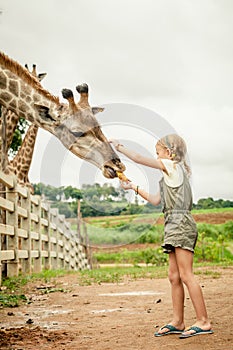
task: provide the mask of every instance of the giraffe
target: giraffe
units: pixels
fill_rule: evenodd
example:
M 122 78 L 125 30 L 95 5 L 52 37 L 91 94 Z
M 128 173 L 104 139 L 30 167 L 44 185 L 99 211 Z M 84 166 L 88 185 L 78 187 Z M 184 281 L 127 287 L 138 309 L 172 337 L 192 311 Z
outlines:
M 126 168 L 106 139 L 95 116 L 100 110 L 99 108 L 82 108 L 79 104 L 75 104 L 75 108 L 60 102 L 58 97 L 52 95 L 40 85 L 36 79 L 24 68 L 18 63 L 1 52 L 0 55 L 0 104 L 13 111 L 14 113 L 19 114 L 27 120 L 51 133 L 59 139 L 67 149 L 78 157 L 91 163 L 100 169 L 106 178 L 112 178 L 117 177 L 117 171 L 123 172 Z M 64 98 L 66 95 L 63 90 Z M 80 99 L 84 99 L 83 95 Z

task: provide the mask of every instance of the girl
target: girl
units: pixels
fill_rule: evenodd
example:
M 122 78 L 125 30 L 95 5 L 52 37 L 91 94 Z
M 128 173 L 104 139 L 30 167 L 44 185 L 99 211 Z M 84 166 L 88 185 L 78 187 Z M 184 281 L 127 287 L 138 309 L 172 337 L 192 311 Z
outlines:
M 160 181 L 160 191 L 155 195 L 149 194 L 138 186 L 131 182 L 121 182 L 121 186 L 125 189 L 132 189 L 143 198 L 154 205 L 162 204 L 165 222 L 164 229 L 164 242 L 162 246 L 165 253 L 169 253 L 169 280 L 171 285 L 171 289 L 173 309 L 173 319 L 167 324 L 159 329 L 154 336 L 162 336 L 176 333 L 180 334 L 180 338 L 186 338 L 197 335 L 213 333 L 208 317 L 201 289 L 193 274 L 193 255 L 197 237 L 197 232 L 196 225 L 190 213 L 192 206 L 192 195 L 188 177 L 190 174 L 190 170 L 185 160 L 186 152 L 186 146 L 184 140 L 179 136 L 175 134 L 171 134 L 162 138 L 157 142 L 156 147 L 157 159 L 145 157 L 131 150 L 127 149 L 116 140 L 110 140 L 116 150 L 123 154 L 135 162 L 146 166 L 161 170 L 163 175 Z M 185 330 L 184 319 L 184 288 L 183 283 L 186 285 L 196 313 L 196 321 L 192 326 Z

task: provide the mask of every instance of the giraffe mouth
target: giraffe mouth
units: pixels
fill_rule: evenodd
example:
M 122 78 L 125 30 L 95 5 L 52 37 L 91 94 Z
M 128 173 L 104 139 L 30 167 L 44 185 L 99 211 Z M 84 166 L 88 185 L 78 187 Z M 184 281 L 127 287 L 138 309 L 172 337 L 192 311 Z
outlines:
M 102 170 L 103 174 L 106 178 L 108 178 L 112 179 L 118 177 L 117 172 L 124 172 L 125 170 L 126 169 L 124 164 L 120 162 L 117 166 L 112 167 L 111 165 L 107 164 L 104 165 Z
M 103 171 L 103 175 L 107 178 L 113 179 L 113 178 L 117 177 L 116 169 L 115 171 L 112 167 L 108 166 L 104 166 Z

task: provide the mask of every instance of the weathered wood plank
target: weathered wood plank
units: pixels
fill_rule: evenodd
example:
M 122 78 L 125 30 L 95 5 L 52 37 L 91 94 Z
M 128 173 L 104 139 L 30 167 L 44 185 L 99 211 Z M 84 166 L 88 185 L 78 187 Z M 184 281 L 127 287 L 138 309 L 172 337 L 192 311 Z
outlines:
M 7 260 L 14 260 L 15 258 L 15 254 L 14 250 L 1 250 L 0 253 L 0 261 Z
M 45 234 L 41 234 L 41 241 L 46 242 L 48 242 L 48 236 Z
M 18 253 L 18 257 L 21 259 L 27 259 L 28 257 L 28 251 L 26 250 L 19 250 Z
M 28 193 L 27 188 L 25 188 L 21 186 L 17 185 L 15 189 L 21 197 L 26 198 L 28 197 Z
M 56 244 L 57 240 L 56 237 L 51 236 L 50 240 L 52 244 Z
M 18 231 L 18 237 L 26 239 L 28 238 L 28 234 L 27 230 L 19 228 Z
M 35 221 L 33 222 L 38 223 L 39 219 L 38 215 L 32 212 L 31 215 L 31 221 Z
M 1 183 L 3 183 L 6 187 L 11 188 L 15 187 L 14 186 L 14 177 L 11 175 L 7 175 L 3 172 L 0 169 L 0 177 Z
M 0 234 L 10 235 L 14 235 L 14 227 L 10 225 L 2 224 L 0 224 Z
M 39 256 L 39 252 L 36 250 L 32 250 L 31 253 L 31 257 L 34 258 L 38 258 Z
M 32 195 L 30 196 L 31 198 L 31 203 L 35 205 L 38 205 L 39 203 L 39 197 L 37 196 Z
M 38 240 L 39 238 L 39 234 L 37 232 L 31 231 L 31 239 L 34 240 Z
M 48 258 L 49 254 L 49 252 L 47 251 L 43 251 L 45 250 L 41 251 L 41 256 L 47 258 Z
M 57 257 L 57 253 L 54 251 L 50 251 L 50 255 L 52 258 L 56 258 Z
M 14 203 L 9 200 L 2 197 L 0 197 L 0 208 L 8 211 L 13 212 L 14 210 Z
M 48 221 L 47 219 L 41 218 L 41 225 L 47 227 L 49 222 Z
M 28 213 L 27 210 L 19 206 L 18 207 L 18 215 L 24 218 L 27 218 Z

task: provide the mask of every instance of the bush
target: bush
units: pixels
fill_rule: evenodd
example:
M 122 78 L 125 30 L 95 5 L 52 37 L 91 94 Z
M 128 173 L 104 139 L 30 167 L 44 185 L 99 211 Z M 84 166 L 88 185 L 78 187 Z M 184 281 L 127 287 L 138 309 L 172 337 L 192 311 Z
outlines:
M 195 250 L 195 261 L 206 261 L 217 262 L 233 260 L 233 256 L 227 249 L 227 243 L 225 242 L 224 235 L 220 234 L 219 234 L 217 239 L 213 239 L 213 237 L 209 237 L 207 233 L 205 232 L 200 232 L 198 238 L 197 244 Z

